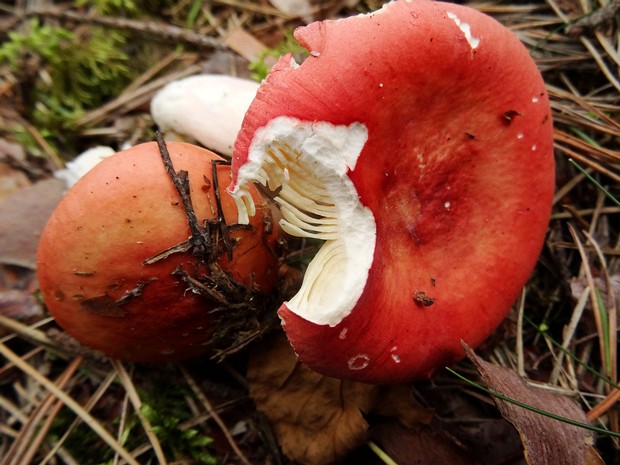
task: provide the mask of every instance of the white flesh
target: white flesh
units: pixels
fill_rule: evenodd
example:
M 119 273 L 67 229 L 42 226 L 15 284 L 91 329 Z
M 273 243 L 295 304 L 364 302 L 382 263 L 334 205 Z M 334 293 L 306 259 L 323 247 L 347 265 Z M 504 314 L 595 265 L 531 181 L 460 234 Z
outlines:
M 239 222 L 246 223 L 249 215 L 254 215 L 254 206 L 245 186 L 257 181 L 277 193 L 276 200 L 280 205 L 283 218 L 280 223 L 283 230 L 294 236 L 320 239 L 326 241 L 307 269 L 301 289 L 287 304 L 290 310 L 307 320 L 317 324 L 335 326 L 350 313 L 362 294 L 373 259 L 376 239 L 376 225 L 371 211 L 360 202 L 356 189 L 348 175 L 353 170 L 368 136 L 366 127 L 360 123 L 338 126 L 323 122 L 304 122 L 290 117 L 278 117 L 256 132 L 250 147 L 248 161 L 239 170 L 237 187 L 232 193 L 239 207 Z

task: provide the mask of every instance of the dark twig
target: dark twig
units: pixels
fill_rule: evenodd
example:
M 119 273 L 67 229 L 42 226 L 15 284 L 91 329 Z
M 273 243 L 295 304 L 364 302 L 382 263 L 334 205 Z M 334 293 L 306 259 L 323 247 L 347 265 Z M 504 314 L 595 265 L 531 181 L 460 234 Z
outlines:
M 579 19 L 569 26 L 567 28 L 566 32 L 570 35 L 578 35 L 582 33 L 584 29 L 594 29 L 603 25 L 608 24 L 617 16 L 620 11 L 620 0 L 613 0 L 608 4 L 601 7 L 589 14 Z
M 209 263 L 213 260 L 213 255 L 211 251 L 213 247 L 211 235 L 206 232 L 201 228 L 194 210 L 190 193 L 190 187 L 189 183 L 188 172 L 183 170 L 176 172 L 174 168 L 165 142 L 161 133 L 157 130 L 156 138 L 165 168 L 171 179 L 182 201 L 186 214 L 191 234 L 190 242 L 195 255 L 203 259 L 205 263 Z
M 187 241 L 175 245 L 144 261 L 148 265 L 165 259 L 175 253 L 191 252 L 205 264 L 209 272 L 192 275 L 180 265 L 172 273 L 187 286 L 187 290 L 204 297 L 215 305 L 211 310 L 216 319 L 212 341 L 216 358 L 220 360 L 244 347 L 273 326 L 272 318 L 265 317 L 273 312 L 264 312 L 269 304 L 268 299 L 258 298 L 252 283 L 245 285 L 236 281 L 231 274 L 220 266 L 219 257 L 225 251 L 230 262 L 233 258 L 233 251 L 236 241 L 229 233 L 242 228 L 251 228 L 251 225 L 227 224 L 220 194 L 217 169 L 219 165 L 227 162 L 216 160 L 211 161 L 212 181 L 216 211 L 215 218 L 200 223 L 194 210 L 190 190 L 188 171 L 175 170 L 165 142 L 161 133 L 156 132 L 156 138 L 164 166 L 179 195 L 184 207 L 191 234 Z
M 217 214 L 217 219 L 215 220 L 215 224 L 221 236 L 227 255 L 229 261 L 232 261 L 234 241 L 230 236 L 230 232 L 237 229 L 251 229 L 250 225 L 235 224 L 229 227 L 224 215 L 221 201 L 221 197 L 219 187 L 219 179 L 217 173 L 217 165 L 226 164 L 227 162 L 223 160 L 212 160 L 212 176 L 213 188 L 215 197 Z
M 45 8 L 41 9 L 32 9 L 24 13 L 28 16 L 37 16 L 72 21 L 83 24 L 92 24 L 105 27 L 129 31 L 163 41 L 175 43 L 185 43 L 201 48 L 223 49 L 226 48 L 225 44 L 219 39 L 207 36 L 203 34 L 169 24 L 157 21 L 144 21 L 119 17 L 115 17 L 96 15 L 89 15 L 70 10 L 63 10 L 56 8 Z

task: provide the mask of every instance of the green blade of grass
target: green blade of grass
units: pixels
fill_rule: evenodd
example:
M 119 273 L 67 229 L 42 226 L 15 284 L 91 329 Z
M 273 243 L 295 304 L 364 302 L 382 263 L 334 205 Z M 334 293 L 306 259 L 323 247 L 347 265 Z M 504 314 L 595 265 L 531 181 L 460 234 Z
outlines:
M 594 432 L 608 436 L 620 438 L 620 433 L 611 431 L 574 420 L 553 413 L 530 405 L 508 397 L 485 387 L 478 383 L 469 379 L 448 367 L 445 367 L 449 372 L 468 384 L 488 394 L 493 397 L 504 401 L 541 415 L 545 416 L 552 419 Z
M 620 390 L 620 386 L 613 380 L 605 376 L 581 360 L 572 352 L 566 349 L 547 332 L 545 324 L 538 325 L 531 320 L 531 319 L 524 315 L 524 320 L 533 327 L 554 346 L 561 351 L 567 356 L 569 357 L 576 363 L 582 367 L 598 379 L 612 387 Z
M 620 201 L 595 179 L 573 159 L 569 157 L 568 161 L 584 175 L 591 182 L 609 198 L 615 204 L 620 207 Z
M 367 444 L 368 446 L 377 456 L 385 465 L 398 465 L 396 461 L 395 461 L 384 451 L 375 443 L 373 441 L 369 441 Z

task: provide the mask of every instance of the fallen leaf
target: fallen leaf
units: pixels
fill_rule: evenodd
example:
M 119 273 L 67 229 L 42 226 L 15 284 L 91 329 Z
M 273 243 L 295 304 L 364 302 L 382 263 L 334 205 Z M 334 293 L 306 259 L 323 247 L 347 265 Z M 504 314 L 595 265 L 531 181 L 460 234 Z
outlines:
M 584 465 L 592 452 L 593 436 L 590 431 L 526 409 L 501 399 L 494 397 L 493 399 L 503 417 L 515 426 L 520 434 L 526 460 L 529 465 Z M 506 397 L 565 418 L 584 423 L 589 423 L 585 413 L 570 399 L 527 384 L 512 370 L 489 363 L 477 356 L 471 348 L 465 346 L 467 356 L 474 364 L 489 389 Z
M 249 391 L 259 411 L 263 413 L 269 421 L 284 454 L 295 462 L 307 465 L 325 465 L 345 456 L 368 440 L 369 425 L 365 417 L 366 413 L 381 420 L 386 418 L 413 429 L 430 423 L 434 416 L 434 411 L 422 407 L 415 401 L 410 386 L 377 386 L 325 377 L 300 364 L 283 334 L 273 334 L 271 339 L 252 354 L 248 372 Z
M 30 185 L 30 182 L 24 173 L 11 167 L 4 163 L 0 163 L 0 201 L 1 201 L 16 191 Z M 0 139 L 0 156 L 2 153 L 2 139 Z
M 33 319 L 38 319 L 43 316 L 43 312 L 41 306 L 31 292 L 18 289 L 9 289 L 7 290 L 0 290 L 0 314 L 9 318 L 20 321 L 27 321 Z
M 374 415 L 394 419 L 401 425 L 412 430 L 416 430 L 422 426 L 429 425 L 435 417 L 435 410 L 424 407 L 417 402 L 413 396 L 410 385 L 396 385 L 381 387 L 375 400 L 368 411 Z
M 21 266 L 27 268 L 34 269 L 36 265 L 36 252 L 40 235 L 52 212 L 64 194 L 65 188 L 64 182 L 56 179 L 47 179 L 15 192 L 0 203 L 0 263 Z
M 237 53 L 248 61 L 251 62 L 261 59 L 262 53 L 269 48 L 254 36 L 243 28 L 239 27 L 228 34 L 225 40 L 225 45 L 229 48 Z M 275 64 L 275 59 L 272 60 Z
M 266 416 L 272 426 L 284 454 L 294 461 L 306 465 L 321 465 L 329 463 L 347 454 L 367 440 L 368 425 L 362 414 L 370 408 L 379 387 L 325 377 L 298 363 L 294 353 L 285 338 L 279 335 L 275 335 L 251 360 L 248 372 L 250 394 L 259 410 Z
M 399 465 L 472 465 L 476 463 L 474 459 L 470 458 L 464 449 L 448 436 L 438 429 L 427 426 L 420 428 L 415 431 L 409 429 L 394 421 L 378 423 L 372 429 L 373 437 L 381 444 L 381 448 Z

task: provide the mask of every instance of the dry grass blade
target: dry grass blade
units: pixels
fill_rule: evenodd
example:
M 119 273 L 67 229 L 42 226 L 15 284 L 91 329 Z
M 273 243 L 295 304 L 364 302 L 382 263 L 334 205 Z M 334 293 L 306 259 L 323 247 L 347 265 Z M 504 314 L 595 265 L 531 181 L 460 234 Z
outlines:
M 573 341 L 576 330 L 582 318 L 586 305 L 588 299 L 590 295 L 588 286 L 586 288 L 578 300 L 575 306 L 569 323 L 563 332 L 564 337 L 561 346 L 564 351 L 560 351 L 557 356 L 556 361 L 548 381 L 549 384 L 557 384 L 559 376 L 562 370 L 562 363 L 564 359 L 565 352 L 569 347 Z
M 37 327 L 52 321 L 52 319 L 50 318 L 38 323 L 37 325 L 29 326 L 0 314 L 0 327 L 3 327 L 11 331 L 11 334 L 0 340 L 2 343 L 6 342 L 17 335 L 35 344 L 41 345 L 45 347 L 53 349 L 57 348 L 56 344 L 44 332 L 37 329 Z
M 44 439 L 45 435 L 49 428 L 53 419 L 56 415 L 62 406 L 50 392 L 36 408 L 24 424 L 8 452 L 4 457 L 0 465 L 17 465 L 30 463 Z M 67 367 L 60 377 L 56 380 L 55 384 L 58 389 L 64 389 L 70 379 L 82 361 L 82 358 L 75 358 Z
M 615 406 L 615 405 L 620 399 L 620 389 L 614 389 L 607 397 L 588 412 L 587 416 L 590 421 L 594 421 L 606 413 Z
M 591 305 L 599 339 L 599 349 L 603 371 L 607 378 L 611 378 L 612 370 L 609 349 L 606 345 L 605 341 L 607 340 L 606 330 L 602 317 L 602 313 L 603 309 L 600 308 L 599 301 L 596 294 L 596 286 L 593 278 L 593 274 L 589 264 L 589 259 L 582 242 L 573 226 L 569 224 L 569 230 L 573 238 L 582 259 L 583 267 L 587 282 L 590 295 L 590 305 Z
M 591 157 L 596 158 L 609 159 L 608 161 L 612 163 L 620 162 L 620 152 L 592 145 L 580 138 L 569 134 L 556 128 L 554 132 L 554 137 L 556 141 L 565 143 L 585 153 Z
M 80 405 L 72 398 L 60 389 L 51 381 L 42 375 L 33 367 L 24 361 L 4 344 L 0 344 L 0 354 L 6 358 L 27 375 L 42 385 L 61 401 L 77 415 L 106 443 L 131 465 L 140 465 L 110 434 L 105 428 Z
M 181 367 L 181 372 L 183 375 L 185 380 L 190 388 L 196 396 L 207 412 L 213 419 L 221 430 L 233 451 L 244 465 L 252 465 L 241 449 L 240 449 L 226 425 L 204 393 L 200 388 L 193 377 L 185 368 Z
M 620 111 L 620 107 L 613 105 L 609 105 L 591 100 L 567 91 L 548 83 L 546 87 L 552 100 L 552 105 L 556 112 L 554 118 L 562 117 L 562 113 L 573 115 L 577 118 L 571 121 L 571 122 L 579 126 L 585 125 L 593 129 L 616 136 L 620 135 L 620 123 L 608 115 L 607 112 Z
M 529 50 L 545 80 L 553 118 L 557 184 L 547 242 L 537 269 L 501 330 L 482 349 L 485 360 L 517 370 L 521 378 L 545 391 L 572 396 L 602 430 L 618 431 L 620 392 L 611 381 L 617 381 L 617 303 L 620 293 L 620 215 L 620 207 L 613 199 L 620 194 L 620 29 L 617 17 L 600 18 L 605 9 L 618 13 L 619 0 L 476 0 L 461 2 L 490 15 L 511 29 Z M 191 363 L 169 375 L 168 366 L 130 366 L 121 362 L 79 365 L 81 353 L 88 361 L 94 354 L 79 351 L 49 318 L 30 325 L 3 316 L 0 308 L 0 358 L 0 411 L 0 465 L 93 463 L 104 454 L 114 465 L 145 463 L 209 463 L 205 456 L 215 453 L 219 462 L 251 463 L 282 463 L 282 446 L 259 421 L 242 387 L 246 382 L 244 357 L 231 361 L 239 378 L 233 379 L 222 365 L 212 364 L 214 370 L 195 369 Z M 248 63 L 269 66 L 276 57 L 263 57 L 287 43 L 294 28 L 314 19 L 334 19 L 379 8 L 386 0 L 314 0 L 309 17 L 284 12 L 264 1 L 216 0 L 209 2 L 180 1 L 159 3 L 156 11 L 148 2 L 119 2 L 136 6 L 136 11 L 109 6 L 118 2 L 87 2 L 78 9 L 71 3 L 3 5 L 0 42 L 12 42 L 8 32 L 30 31 L 28 21 L 36 19 L 41 26 L 66 29 L 85 41 L 99 31 L 108 36 L 124 35 L 127 40 L 112 49 L 128 57 L 126 78 L 109 92 L 99 85 L 86 93 L 98 99 L 66 117 L 71 99 L 64 94 L 58 109 L 45 103 L 50 93 L 30 92 L 48 81 L 55 81 L 45 57 L 34 50 L 0 84 L 0 153 L 5 140 L 19 145 L 28 156 L 25 160 L 9 160 L 35 181 L 92 145 L 107 145 L 117 149 L 152 139 L 151 96 L 165 84 L 193 74 L 213 72 L 245 77 L 256 71 Z M 469 428 L 477 430 L 468 443 L 477 453 L 499 442 L 499 456 L 481 458 L 475 463 L 513 463 L 522 450 L 519 440 L 513 457 L 504 450 L 504 437 L 484 436 L 483 431 L 497 428 L 489 418 L 479 418 L 489 411 L 486 395 L 463 396 L 464 389 L 439 375 L 428 386 L 423 382 L 408 386 L 462 434 Z M 316 252 L 314 243 L 290 243 L 282 261 L 297 266 Z M 596 442 L 610 464 L 618 456 L 620 444 L 600 433 Z M 228 418 L 245 419 L 246 435 L 233 435 Z M 66 44 L 62 64 L 66 68 L 74 45 Z M 219 439 L 213 448 L 205 430 L 213 429 Z M 165 421 L 173 416 L 180 421 L 169 427 Z M 184 393 L 173 399 L 168 388 Z M 210 388 L 217 389 L 217 405 L 211 395 Z M 0 54 L 1 70 L 8 69 Z M 0 292 L 4 283 L 0 265 Z M 102 72 L 113 67 L 108 60 Z M 99 12 L 101 3 L 111 8 Z M 47 110 L 49 119 L 39 118 Z
M 178 71 L 171 75 L 157 79 L 134 90 L 134 91 L 122 94 L 107 104 L 83 116 L 76 124 L 79 127 L 90 127 L 101 122 L 112 115 L 118 116 L 119 112 L 125 113 L 136 108 L 149 101 L 153 94 L 159 89 L 172 80 L 183 78 L 200 72 L 201 67 L 197 65 L 192 65 L 183 70 Z
M 125 389 L 136 414 L 138 417 L 151 444 L 160 465 L 166 465 L 167 461 L 160 443 L 153 430 L 152 426 L 142 411 L 142 402 L 129 374 L 125 369 L 123 365 L 120 361 L 112 359 L 111 362 L 121 383 Z
M 116 377 L 116 373 L 111 370 L 98 386 L 96 391 L 88 401 L 84 407 L 84 409 L 89 413 L 112 383 Z M 60 449 L 73 430 L 77 427 L 81 420 L 78 416 L 72 423 L 65 432 L 54 444 L 48 453 L 40 463 L 39 465 L 45 465 L 51 461 Z

